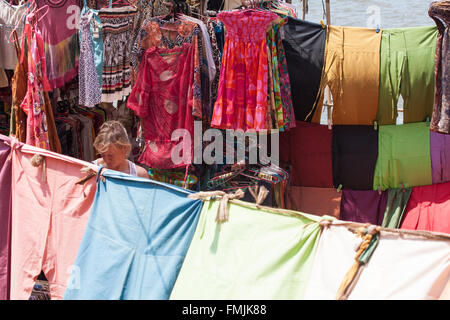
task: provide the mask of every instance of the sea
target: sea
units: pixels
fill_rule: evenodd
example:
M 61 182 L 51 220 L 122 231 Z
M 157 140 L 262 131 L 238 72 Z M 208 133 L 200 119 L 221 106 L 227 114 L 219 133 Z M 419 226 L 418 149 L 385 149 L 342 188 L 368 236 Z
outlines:
M 330 0 L 330 24 L 338 26 L 348 26 L 386 29 L 387 28 L 402 28 L 435 25 L 434 21 L 428 16 L 428 8 L 433 1 L 425 0 Z M 325 5 L 325 0 L 309 0 L 305 20 L 318 23 L 322 20 L 326 23 Z M 401 96 L 398 103 L 399 115 L 397 119 L 397 124 L 403 124 L 403 100 Z M 292 4 L 297 7 L 298 18 L 302 18 L 302 11 L 303 9 L 302 0 L 293 0 Z M 324 108 L 321 119 L 321 124 L 327 124 L 327 110 Z

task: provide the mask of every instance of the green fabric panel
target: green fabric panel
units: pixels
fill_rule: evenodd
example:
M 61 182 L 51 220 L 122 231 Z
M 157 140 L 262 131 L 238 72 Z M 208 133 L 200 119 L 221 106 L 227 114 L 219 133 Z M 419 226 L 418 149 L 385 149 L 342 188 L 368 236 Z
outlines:
M 382 224 L 381 226 L 386 228 L 390 228 L 399 229 L 404 212 L 409 200 L 413 188 L 406 188 L 404 189 L 392 189 L 388 190 L 388 197 L 387 204 Z
M 395 124 L 398 115 L 397 108 L 398 99 L 401 94 L 404 101 L 403 123 L 409 123 L 425 121 L 427 117 L 431 118 L 432 114 L 434 98 L 435 66 L 435 53 L 438 31 L 436 26 L 387 29 L 382 30 L 380 49 L 380 76 L 377 120 L 379 125 Z
M 302 299 L 309 278 L 321 228 L 318 222 L 326 217 L 303 214 L 295 217 L 275 213 L 266 209 L 257 209 L 244 206 L 245 202 L 229 203 L 229 220 L 221 224 L 215 222 L 219 201 L 205 201 L 196 231 L 174 287 L 171 294 L 170 299 L 202 300 L 207 299 Z
M 428 124 L 426 122 L 397 125 L 393 125 L 379 126 L 378 155 L 374 178 L 374 190 L 381 186 L 382 190 L 402 188 L 402 183 L 405 188 L 432 184 L 431 164 L 430 153 L 430 133 Z

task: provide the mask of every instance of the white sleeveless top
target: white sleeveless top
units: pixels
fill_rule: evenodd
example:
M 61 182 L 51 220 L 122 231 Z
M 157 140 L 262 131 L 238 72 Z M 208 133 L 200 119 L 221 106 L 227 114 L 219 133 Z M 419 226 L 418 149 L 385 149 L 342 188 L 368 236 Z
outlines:
M 137 176 L 137 172 L 136 165 L 132 162 L 128 160 L 127 160 L 129 164 L 129 174 L 133 176 Z M 97 159 L 93 161 L 94 164 L 99 165 L 97 162 L 98 159 Z

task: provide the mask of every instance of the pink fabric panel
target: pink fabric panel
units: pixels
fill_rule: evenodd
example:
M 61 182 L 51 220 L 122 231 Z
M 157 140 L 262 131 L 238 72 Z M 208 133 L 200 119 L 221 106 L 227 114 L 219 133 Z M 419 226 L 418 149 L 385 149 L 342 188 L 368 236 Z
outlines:
M 92 178 L 82 186 L 74 183 L 86 175 L 79 170 L 84 166 L 97 167 L 83 161 L 25 145 L 20 145 L 14 140 L 12 150 L 12 215 L 11 238 L 11 299 L 28 299 L 38 275 L 42 269 L 49 280 L 51 299 L 62 299 L 64 294 L 67 280 L 71 272 L 71 267 L 75 259 L 88 219 L 96 188 L 96 179 Z M 39 167 L 33 167 L 30 161 L 36 152 L 45 155 L 46 170 L 43 176 L 43 164 Z
M 412 190 L 410 198 L 407 207 L 406 206 L 404 217 L 400 227 L 401 229 L 420 230 L 433 231 L 437 232 L 450 233 L 450 182 L 437 184 L 427 186 L 415 187 Z

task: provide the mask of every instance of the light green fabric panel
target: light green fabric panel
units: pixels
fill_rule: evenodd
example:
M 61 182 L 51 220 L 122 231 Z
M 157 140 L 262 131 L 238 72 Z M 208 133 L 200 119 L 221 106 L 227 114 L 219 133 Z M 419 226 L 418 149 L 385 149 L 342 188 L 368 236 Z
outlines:
M 379 146 L 378 155 L 374 178 L 374 190 L 381 186 L 382 190 L 391 189 L 402 188 L 402 183 L 404 188 L 427 185 L 432 185 L 430 150 L 430 133 L 429 128 L 426 122 L 398 125 L 393 125 L 379 126 L 379 137 L 378 142 Z
M 205 201 L 196 231 L 172 292 L 170 299 L 186 299 L 190 300 L 217 299 L 302 299 L 309 277 L 321 229 L 319 221 L 326 217 L 303 214 L 292 216 L 273 212 L 268 209 L 258 209 L 247 206 L 245 202 L 238 201 L 229 204 L 229 220 L 221 224 L 215 222 L 219 201 Z

